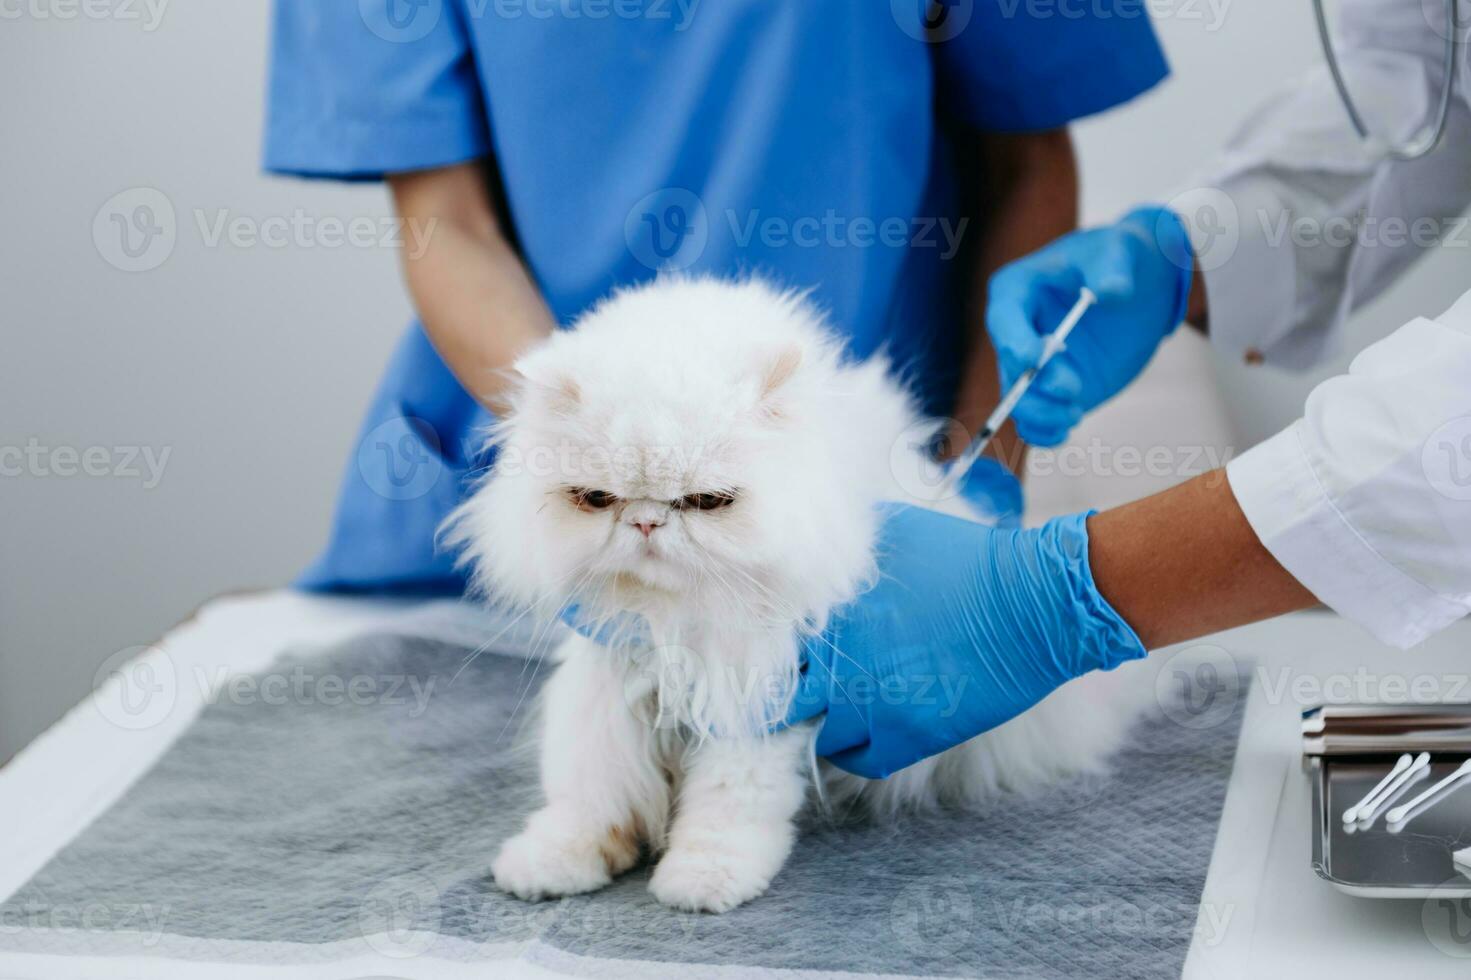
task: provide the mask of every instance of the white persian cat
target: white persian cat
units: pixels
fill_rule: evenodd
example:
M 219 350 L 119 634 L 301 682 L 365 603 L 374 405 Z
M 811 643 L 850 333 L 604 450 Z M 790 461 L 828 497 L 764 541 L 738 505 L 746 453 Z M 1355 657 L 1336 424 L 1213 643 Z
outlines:
M 540 706 L 540 762 L 545 804 L 501 850 L 492 867 L 499 887 L 527 899 L 597 890 L 637 863 L 642 847 L 660 856 L 649 889 L 664 904 L 687 910 L 726 911 L 763 893 L 786 860 L 811 778 L 812 724 L 766 735 L 768 719 L 781 716 L 797 677 L 799 632 L 821 628 L 829 611 L 859 594 L 875 573 L 876 501 L 911 499 L 930 465 L 923 451 L 938 425 L 924 421 L 881 357 L 853 363 L 805 297 L 753 281 L 667 278 L 613 296 L 521 359 L 510 411 L 492 432 L 500 456 L 485 482 L 448 522 L 448 537 L 473 564 L 478 587 L 496 600 L 551 616 L 574 596 L 586 616 L 639 612 L 649 627 L 643 643 L 619 629 L 606 646 L 572 633 L 561 645 Z M 1069 774 L 1099 770 L 1123 737 L 1134 713 L 1109 677 L 1097 675 L 1065 687 L 1027 715 L 882 781 L 861 780 L 823 764 L 818 777 L 834 797 L 861 800 L 882 814 L 939 803 L 978 804 L 1003 791 L 1030 791 Z M 932 697 L 958 696 L 937 684 Z

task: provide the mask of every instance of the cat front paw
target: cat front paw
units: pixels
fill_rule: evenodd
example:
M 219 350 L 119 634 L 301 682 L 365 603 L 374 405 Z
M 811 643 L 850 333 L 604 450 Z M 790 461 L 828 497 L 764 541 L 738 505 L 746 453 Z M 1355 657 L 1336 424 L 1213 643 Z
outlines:
M 663 904 L 683 911 L 724 913 L 764 893 L 770 884 L 771 876 L 757 869 L 764 862 L 749 859 L 749 855 L 710 848 L 676 848 L 670 850 L 658 864 L 650 880 L 649 891 Z
M 553 836 L 528 830 L 505 842 L 491 867 L 496 886 L 520 898 L 532 901 L 590 892 L 608 885 L 613 880 L 608 859 L 596 839 L 581 839 L 570 836 Z

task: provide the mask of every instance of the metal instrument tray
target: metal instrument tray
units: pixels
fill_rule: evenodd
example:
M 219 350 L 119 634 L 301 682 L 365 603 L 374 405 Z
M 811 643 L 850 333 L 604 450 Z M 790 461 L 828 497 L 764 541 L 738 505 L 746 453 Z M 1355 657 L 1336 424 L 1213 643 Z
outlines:
M 1471 754 L 1471 705 L 1434 706 L 1354 705 L 1316 708 L 1304 713 L 1304 762 L 1312 784 L 1312 861 L 1315 873 L 1346 893 L 1372 898 L 1471 898 L 1471 869 L 1462 870 L 1451 858 L 1454 851 L 1471 847 L 1471 779 L 1466 779 L 1395 829 L 1386 826 L 1385 813 L 1395 805 L 1406 802 L 1455 771 Z M 1403 752 L 1431 752 L 1431 766 L 1374 811 L 1370 818 L 1345 827 L 1341 815 L 1375 787 Z

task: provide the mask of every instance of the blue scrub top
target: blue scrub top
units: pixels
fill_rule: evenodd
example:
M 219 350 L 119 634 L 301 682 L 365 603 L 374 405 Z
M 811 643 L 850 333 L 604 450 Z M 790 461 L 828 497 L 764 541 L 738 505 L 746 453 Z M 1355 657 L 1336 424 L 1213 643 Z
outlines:
M 969 271 L 953 255 L 961 217 L 945 132 L 1045 130 L 1122 103 L 1158 83 L 1168 71 L 1143 4 L 1031 4 L 1024 0 L 952 0 L 934 9 L 917 0 L 276 0 L 265 147 L 267 170 L 309 177 L 368 179 L 495 155 L 526 262 L 554 314 L 564 324 L 613 287 L 648 279 L 663 267 L 728 275 L 755 272 L 813 291 L 858 358 L 883 348 L 916 385 L 929 412 L 945 414 L 958 383 L 965 341 L 960 306 Z M 477 445 L 488 416 L 463 390 L 414 323 L 393 355 L 348 464 L 329 547 L 298 584 L 315 589 L 458 594 L 466 584 L 451 555 L 435 547 L 435 530 L 488 462 Z

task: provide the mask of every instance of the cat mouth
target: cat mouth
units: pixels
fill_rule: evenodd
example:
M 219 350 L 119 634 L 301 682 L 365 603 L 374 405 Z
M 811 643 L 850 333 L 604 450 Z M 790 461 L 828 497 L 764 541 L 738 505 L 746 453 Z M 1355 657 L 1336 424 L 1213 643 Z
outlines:
M 640 555 L 625 568 L 613 576 L 612 585 L 616 588 L 639 592 L 655 591 L 662 593 L 676 593 L 682 591 L 686 582 L 686 576 L 670 561 L 650 552 Z

